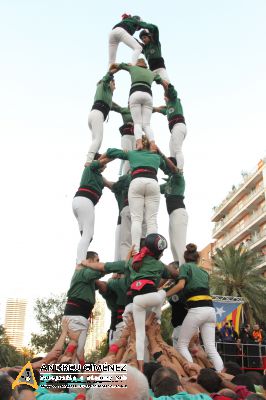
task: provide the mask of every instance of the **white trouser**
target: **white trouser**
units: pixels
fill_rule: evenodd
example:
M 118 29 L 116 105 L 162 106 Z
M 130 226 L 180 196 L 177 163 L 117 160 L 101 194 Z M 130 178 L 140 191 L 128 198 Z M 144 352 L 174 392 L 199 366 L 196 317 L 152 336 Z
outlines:
M 172 336 L 173 346 L 176 350 L 177 349 L 177 345 L 179 336 L 180 335 L 181 325 L 176 327 L 173 329 Z
M 120 240 L 121 242 L 120 236 L 121 228 L 121 224 L 119 224 L 116 226 L 115 235 L 115 248 L 114 261 L 119 261 L 121 260 L 120 249 Z
M 125 206 L 121 211 L 120 216 L 121 214 L 121 224 L 120 245 L 120 254 L 121 260 L 125 260 L 132 245 L 131 228 L 131 218 L 129 206 Z M 141 236 L 142 238 L 146 237 L 147 227 L 145 217 L 145 212 L 144 214 L 144 218 L 142 224 L 142 232 Z
M 184 252 L 186 249 L 186 236 L 187 232 L 188 216 L 187 212 L 185 208 L 180 208 L 171 212 L 169 216 L 169 234 L 171 249 L 174 261 L 179 261 L 179 266 L 185 262 L 184 257 Z
M 86 259 L 87 251 L 93 236 L 94 230 L 94 219 L 95 221 L 94 205 L 91 200 L 85 197 L 79 196 L 74 198 L 72 202 L 72 206 L 73 212 L 78 222 L 79 228 L 80 233 L 81 231 L 81 238 L 78 244 L 77 251 L 77 256 L 76 263 L 79 264 Z
M 137 360 L 144 360 L 144 354 L 145 332 L 145 328 L 146 312 L 151 311 L 156 313 L 157 320 L 161 318 L 161 308 L 163 303 L 165 299 L 165 291 L 161 290 L 157 292 L 140 295 L 135 296 L 133 300 L 133 315 L 136 332 L 136 346 Z
M 134 124 L 134 131 L 135 139 L 137 140 L 142 138 L 142 131 L 144 131 L 149 140 L 152 141 L 154 140 L 154 135 L 152 130 L 150 126 L 150 122 L 152 114 L 153 104 L 152 97 L 148 92 L 137 91 L 130 95 L 129 104 L 130 110 Z
M 167 81 L 170 82 L 170 80 L 167 72 L 165 68 L 159 68 L 157 69 L 156 69 L 152 71 L 154 74 L 155 75 L 159 75 L 161 78 L 162 79 Z
M 142 226 L 144 214 L 145 209 L 145 218 L 147 226 L 147 235 L 158 232 L 157 217 L 159 207 L 160 197 L 160 189 L 158 183 L 155 179 L 143 177 L 145 178 L 140 177 L 132 180 L 129 187 L 128 198 L 131 217 L 131 227 L 132 245 L 135 245 L 135 249 L 138 253 L 140 246 L 140 241 L 142 233 Z
M 125 206 L 121 211 L 120 216 L 121 214 L 121 220 L 120 241 L 120 254 L 121 260 L 126 260 L 127 256 L 132 244 L 131 231 L 131 218 L 130 213 L 129 206 Z
M 102 112 L 98 110 L 95 109 L 90 111 L 88 120 L 88 124 L 90 129 L 92 133 L 92 139 L 87 156 L 87 162 L 92 162 L 96 153 L 98 152 L 101 146 L 103 138 L 103 130 L 104 116 Z
M 121 138 L 121 146 L 122 150 L 126 151 L 130 150 L 134 150 L 136 147 L 136 143 L 135 136 L 133 135 L 123 135 Z M 128 172 L 130 168 L 129 161 L 122 160 L 123 166 L 123 175 L 128 173 Z
M 215 344 L 215 330 L 216 318 L 215 309 L 212 307 L 197 307 L 189 309 L 187 316 L 185 318 L 181 327 L 179 338 L 178 337 L 177 349 L 188 361 L 193 362 L 193 360 L 188 348 L 190 341 L 194 334 L 198 333 L 198 328 L 200 332 L 204 346 L 205 351 L 212 362 L 216 370 L 220 373 L 223 368 L 223 362 L 219 354 L 216 349 Z
M 109 37 L 109 66 L 113 63 L 117 62 L 116 61 L 116 56 L 119 43 L 122 42 L 132 49 L 133 51 L 132 58 L 132 62 L 131 60 L 132 65 L 136 65 L 137 60 L 142 51 L 142 46 L 124 29 L 120 27 L 117 27 L 110 32 Z
M 175 157 L 177 162 L 177 168 L 181 170 L 183 170 L 184 162 L 184 158 L 182 150 L 182 145 L 187 133 L 187 129 L 185 124 L 183 123 L 176 123 L 172 129 L 171 132 L 171 136 L 169 144 L 170 154 L 171 157 Z
M 64 315 L 62 321 L 65 319 L 68 319 L 68 326 L 69 330 L 74 331 L 80 331 L 80 336 L 79 334 L 78 341 L 77 352 L 78 362 L 83 359 L 84 359 L 84 349 L 87 336 L 87 334 L 89 326 L 89 320 L 82 316 Z

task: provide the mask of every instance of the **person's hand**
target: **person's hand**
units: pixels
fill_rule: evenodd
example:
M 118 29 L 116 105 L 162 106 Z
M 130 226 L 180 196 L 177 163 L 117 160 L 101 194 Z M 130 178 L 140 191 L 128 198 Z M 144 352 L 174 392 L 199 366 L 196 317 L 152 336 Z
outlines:
M 48 353 L 47 354 L 45 358 L 44 356 L 44 362 L 56 360 L 58 359 L 62 352 L 61 349 L 53 349 Z
M 132 246 L 129 252 L 128 253 L 126 260 L 128 261 L 131 258 L 137 254 L 136 250 L 135 249 L 135 245 L 132 245 Z
M 91 162 L 86 162 L 84 165 L 84 167 L 87 167 L 91 165 Z
M 109 71 L 110 73 L 114 73 L 118 71 L 118 64 L 116 63 L 112 63 L 109 67 Z
M 161 83 L 165 90 L 166 88 L 167 90 L 169 83 L 169 82 L 165 80 L 161 80 L 163 81 Z
M 191 362 L 187 362 L 185 363 L 184 363 L 183 367 L 185 371 L 186 372 L 190 375 L 198 375 L 198 374 L 202 368 L 202 366 L 201 368 L 198 364 Z

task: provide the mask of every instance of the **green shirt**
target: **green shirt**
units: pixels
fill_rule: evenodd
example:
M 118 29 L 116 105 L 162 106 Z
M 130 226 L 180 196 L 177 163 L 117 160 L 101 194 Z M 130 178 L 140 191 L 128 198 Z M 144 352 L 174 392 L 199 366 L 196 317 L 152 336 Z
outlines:
M 115 103 L 113 101 L 112 103 L 111 110 L 113 111 L 121 114 L 123 121 L 124 124 L 131 123 L 133 123 L 133 121 L 131 113 L 129 108 L 127 107 L 121 107 Z
M 114 183 L 112 187 L 112 191 L 114 194 L 116 198 L 118 204 L 119 212 L 120 213 L 123 208 L 125 204 L 125 200 L 127 199 L 128 195 L 128 190 L 131 179 L 131 178 L 130 174 L 125 174 L 120 177 L 118 181 Z
M 113 159 L 117 158 L 127 160 L 129 160 L 131 172 L 141 167 L 149 167 L 155 169 L 157 172 L 159 167 L 161 169 L 166 173 L 167 169 L 164 159 L 158 154 L 147 150 L 132 150 L 126 152 L 122 150 L 114 148 L 108 148 L 106 153 L 107 157 Z
M 203 269 L 193 262 L 189 262 L 181 265 L 180 270 L 179 276 L 179 280 L 184 279 L 186 281 L 183 293 L 186 299 L 190 297 L 199 293 L 200 289 L 207 290 L 209 289 L 209 276 L 207 272 Z
M 105 299 L 108 309 L 112 312 L 116 311 L 117 307 L 117 297 L 115 292 L 113 292 L 107 285 L 107 290 L 105 293 L 101 293 L 101 296 Z
M 80 187 L 85 186 L 89 187 L 94 190 L 101 195 L 104 187 L 104 183 L 103 178 L 99 170 L 102 167 L 99 161 L 93 161 L 89 166 L 85 167 L 85 168 L 82 175 L 80 183 Z
M 150 42 L 150 43 L 143 45 L 143 53 L 147 60 L 149 64 L 150 60 L 162 57 L 161 49 L 161 45 L 159 39 L 159 31 L 157 26 L 152 24 L 144 23 L 144 28 L 150 30 L 148 31 L 152 34 L 152 38 Z
M 124 18 L 124 19 L 117 24 L 115 25 L 113 29 L 117 27 L 121 27 L 127 31 L 130 35 L 134 35 L 134 34 L 138 28 L 138 27 L 142 27 L 143 23 L 138 19 L 133 16 L 133 17 Z
M 70 287 L 67 293 L 67 298 L 75 298 L 83 300 L 95 305 L 95 281 L 103 276 L 100 271 L 95 271 L 91 269 L 87 268 L 82 268 L 75 271 L 71 279 Z
M 166 93 L 166 98 L 167 96 L 168 100 L 165 107 L 161 108 L 159 112 L 163 114 L 163 115 L 167 115 L 167 119 L 170 121 L 174 116 L 179 115 L 184 115 L 183 110 L 180 99 L 177 96 L 177 92 L 172 84 L 168 84 L 168 89 Z
M 108 72 L 101 80 L 97 85 L 97 87 L 94 99 L 94 103 L 97 101 L 102 101 L 106 104 L 111 108 L 112 103 L 112 99 L 113 93 L 110 87 L 110 82 L 113 78 L 113 76 L 112 74 Z
M 174 195 L 183 196 L 184 198 L 185 186 L 185 182 L 183 174 L 175 173 L 171 173 L 164 184 L 160 185 L 160 189 L 161 193 L 165 195 L 165 197 L 171 196 Z
M 144 279 L 144 278 L 153 280 L 154 281 L 156 286 L 158 287 L 161 277 L 162 274 L 165 268 L 164 264 L 159 260 L 157 260 L 153 257 L 149 256 L 145 256 L 142 261 L 142 264 L 138 272 L 134 271 L 131 265 L 133 260 L 131 259 L 129 264 L 130 278 L 131 283 L 137 280 Z
M 111 279 L 107 282 L 108 288 L 110 288 L 116 295 L 117 300 L 116 301 L 116 305 L 122 306 L 127 305 L 127 294 L 126 294 L 129 288 L 129 282 L 126 276 L 122 278 L 115 279 Z
M 155 75 L 155 77 L 153 72 L 146 68 L 141 67 L 137 66 L 131 66 L 125 63 L 122 63 L 118 65 L 118 69 L 121 69 L 126 70 L 130 73 L 132 86 L 133 88 L 135 84 L 139 84 L 141 82 L 142 84 L 146 84 L 150 87 L 154 79 L 157 83 L 161 83 L 162 81 L 161 77 L 159 75 Z
M 125 271 L 127 262 L 124 260 L 121 261 L 110 262 L 106 262 L 104 266 L 105 273 L 124 273 Z

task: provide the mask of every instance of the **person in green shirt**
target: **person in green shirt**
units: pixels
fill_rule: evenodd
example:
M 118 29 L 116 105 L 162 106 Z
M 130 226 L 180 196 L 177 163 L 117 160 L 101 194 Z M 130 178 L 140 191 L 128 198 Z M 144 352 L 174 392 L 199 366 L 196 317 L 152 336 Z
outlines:
M 88 124 L 92 134 L 92 140 L 88 152 L 86 161 L 85 166 L 88 166 L 93 160 L 95 155 L 99 150 L 101 146 L 103 138 L 103 124 L 107 117 L 111 107 L 112 103 L 112 99 L 113 93 L 115 89 L 115 83 L 112 71 L 109 71 L 97 84 L 96 92 L 94 98 L 94 102 L 88 118 Z
M 132 264 L 129 266 L 132 295 L 133 297 L 133 316 L 136 332 L 136 348 L 137 360 L 139 369 L 143 372 L 144 362 L 145 323 L 147 312 L 154 312 L 157 319 L 160 319 L 162 305 L 165 299 L 165 294 L 164 290 L 157 291 L 161 276 L 165 267 L 163 263 L 159 260 L 167 246 L 167 241 L 163 236 L 157 233 L 150 234 L 146 237 L 144 247 L 133 258 Z
M 209 275 L 205 270 L 197 265 L 201 256 L 197 251 L 197 246 L 194 244 L 187 244 L 185 254 L 184 252 L 185 264 L 180 266 L 179 279 L 178 283 L 166 292 L 166 296 L 170 297 L 182 290 L 183 295 L 186 301 L 188 312 L 182 324 L 177 344 L 177 350 L 190 362 L 194 362 L 188 348 L 191 339 L 199 330 L 204 345 L 205 351 L 217 371 L 221 372 L 223 368 L 223 362 L 219 354 L 216 349 L 215 342 L 215 334 L 216 316 L 209 290 Z
M 180 99 L 178 97 L 177 92 L 172 84 L 169 84 L 163 81 L 163 86 L 165 90 L 165 106 L 155 107 L 153 109 L 154 112 L 158 112 L 162 114 L 167 116 L 169 128 L 171 135 L 169 144 L 170 154 L 171 157 L 175 157 L 177 161 L 177 167 L 182 173 L 184 165 L 184 157 L 182 149 L 183 142 L 187 134 L 187 130 L 184 116 L 183 114 L 183 110 Z
M 163 171 L 167 171 L 166 164 L 170 168 L 174 167 L 170 160 L 160 154 L 151 151 L 150 144 L 146 137 L 143 137 L 142 142 L 143 150 L 138 151 L 136 150 L 125 152 L 119 149 L 115 149 L 109 148 L 104 156 L 110 159 L 118 158 L 128 160 L 130 164 L 131 174 L 131 182 L 129 187 L 128 198 L 129 206 L 131 217 L 131 227 L 132 245 L 134 245 L 137 252 L 139 251 L 142 232 L 142 225 L 144 217 L 144 209 L 145 211 L 145 218 L 147 226 L 147 234 L 156 233 L 158 228 L 157 221 L 157 217 L 160 199 L 160 189 L 157 180 L 157 171 L 160 167 Z
M 119 43 L 122 42 L 133 50 L 131 64 L 135 65 L 140 54 L 142 50 L 141 46 L 133 37 L 134 33 L 142 27 L 143 27 L 143 22 L 139 16 L 132 16 L 128 14 L 123 14 L 122 19 L 119 23 L 115 25 L 109 35 L 109 65 L 110 65 L 116 62 L 116 56 Z
M 135 149 L 136 145 L 136 143 L 134 133 L 134 125 L 131 113 L 128 104 L 128 107 L 122 107 L 117 104 L 113 101 L 112 104 L 111 110 L 120 114 L 123 120 L 123 124 L 119 129 L 119 130 L 121 134 L 121 147 L 124 151 L 131 150 Z M 129 170 L 129 165 L 128 161 L 122 161 L 121 169 L 121 171 L 123 166 L 123 174 L 126 174 Z
M 151 128 L 150 123 L 153 107 L 151 85 L 154 80 L 159 84 L 167 84 L 167 82 L 162 80 L 159 75 L 154 76 L 153 72 L 148 69 L 145 60 L 142 58 L 137 61 L 135 66 L 124 63 L 118 64 L 112 64 L 111 67 L 113 72 L 121 70 L 125 70 L 129 72 L 131 76 L 131 86 L 129 100 L 129 106 L 134 124 L 134 133 L 136 141 L 136 146 L 138 150 L 142 149 L 142 130 L 151 142 L 151 146 L 155 146 L 155 140 L 153 131 Z
M 77 357 L 80 364 L 84 363 L 84 350 L 89 324 L 88 320 L 90 316 L 95 303 L 95 281 L 104 275 L 99 271 L 94 271 L 79 264 L 76 268 L 71 280 L 70 287 L 67 293 L 67 302 L 65 307 L 63 320 L 66 317 L 68 321 L 69 335 L 72 340 L 76 339 L 78 344 L 77 349 Z M 90 250 L 85 257 L 88 262 L 99 262 L 99 257 L 97 253 Z
M 169 216 L 169 236 L 172 255 L 174 260 L 179 262 L 179 266 L 185 262 L 184 257 L 184 253 L 186 246 L 186 240 L 188 220 L 188 215 L 185 206 L 184 202 L 185 180 L 183 174 L 181 174 L 177 168 L 175 172 L 169 170 L 168 177 L 166 180 L 166 183 L 160 185 L 160 191 L 165 197 L 167 209 Z M 175 166 L 177 165 L 176 159 L 172 157 L 169 158 Z
M 140 32 L 139 37 L 141 39 L 143 48 L 142 52 L 143 52 L 148 62 L 150 70 L 159 75 L 164 80 L 170 82 L 170 80 L 166 70 L 165 63 L 161 51 L 161 44 L 159 40 L 159 30 L 157 26 L 153 24 L 143 23 L 142 25 L 145 29 Z
M 94 230 L 94 224 L 95 214 L 94 207 L 98 202 L 102 194 L 102 191 L 105 185 L 103 178 L 101 174 L 105 168 L 105 164 L 109 161 L 103 158 L 99 161 L 97 161 L 100 155 L 96 153 L 95 160 L 89 166 L 85 167 L 81 179 L 79 188 L 74 197 L 72 204 L 73 212 L 77 220 L 81 237 L 78 243 L 77 250 L 76 265 L 80 264 L 83 259 L 85 259 L 87 251 L 93 236 Z

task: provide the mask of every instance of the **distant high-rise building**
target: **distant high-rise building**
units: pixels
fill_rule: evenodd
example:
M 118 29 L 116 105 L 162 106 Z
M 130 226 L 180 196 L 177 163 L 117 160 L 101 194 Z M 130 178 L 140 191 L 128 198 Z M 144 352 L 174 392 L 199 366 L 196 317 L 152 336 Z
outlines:
M 266 159 L 259 161 L 257 168 L 252 173 L 242 172 L 243 181 L 237 186 L 233 185 L 231 190 L 219 206 L 214 208 L 214 214 L 211 221 L 215 223 L 213 231 L 213 236 L 215 242 L 205 247 L 201 252 L 202 265 L 211 270 L 211 257 L 215 252 L 215 248 L 222 248 L 228 245 L 238 247 L 242 242 L 249 249 L 255 250 L 260 257 L 260 261 L 257 267 L 266 272 Z
M 89 331 L 85 347 L 85 354 L 96 349 L 100 344 L 104 338 L 106 334 L 105 326 L 106 304 L 105 300 L 101 297 L 97 297 L 95 305 L 93 311 L 93 318 L 90 328 L 89 326 Z
M 23 346 L 24 328 L 25 324 L 25 317 L 27 305 L 27 299 L 12 298 L 8 298 L 6 303 L 6 307 L 4 327 L 10 343 L 12 345 L 19 349 Z

